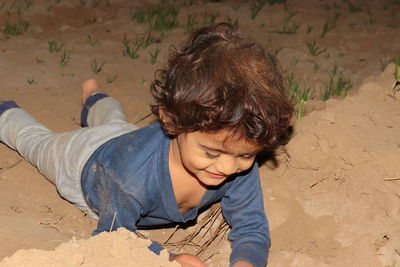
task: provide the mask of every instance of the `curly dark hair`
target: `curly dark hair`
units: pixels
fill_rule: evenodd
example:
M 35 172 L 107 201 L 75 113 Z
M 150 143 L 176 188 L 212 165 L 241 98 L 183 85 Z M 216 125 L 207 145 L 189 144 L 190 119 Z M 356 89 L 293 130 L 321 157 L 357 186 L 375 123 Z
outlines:
M 198 131 L 211 132 L 228 128 L 231 137 L 244 137 L 249 141 L 269 149 L 286 142 L 290 134 L 290 123 L 293 112 L 293 106 L 287 98 L 280 68 L 276 58 L 258 45 L 245 39 L 240 33 L 236 32 L 231 24 L 221 23 L 216 25 L 203 28 L 195 32 L 184 47 L 180 50 L 175 49 L 169 58 L 166 68 L 158 71 L 155 81 L 151 84 L 151 90 L 156 102 L 151 108 L 153 113 L 160 119 L 164 129 L 171 135 L 178 135 L 182 133 Z

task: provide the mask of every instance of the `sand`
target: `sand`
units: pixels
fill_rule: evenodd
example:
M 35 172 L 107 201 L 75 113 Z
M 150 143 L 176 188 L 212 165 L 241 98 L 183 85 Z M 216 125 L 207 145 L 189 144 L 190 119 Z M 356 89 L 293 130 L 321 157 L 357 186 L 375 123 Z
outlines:
M 0 1 L 0 86 L 1 98 L 14 100 L 52 130 L 65 131 L 79 128 L 80 96 L 80 85 L 87 78 L 96 78 L 103 84 L 104 90 L 122 103 L 129 121 L 137 122 L 148 113 L 151 100 L 149 89 L 155 71 L 165 64 L 171 46 L 179 46 L 187 35 L 188 13 L 196 17 L 199 25 L 218 13 L 216 21 L 238 21 L 239 28 L 250 38 L 275 52 L 287 76 L 292 72 L 301 87 L 310 87 L 313 96 L 305 104 L 306 111 L 300 120 L 294 119 L 294 136 L 287 146 L 276 153 L 276 164 L 269 160 L 260 170 L 266 210 L 270 222 L 272 243 L 268 266 L 400 266 L 400 94 L 393 90 L 395 67 L 390 62 L 400 57 L 400 37 L 399 33 L 400 5 L 395 1 L 312 1 L 288 0 L 286 4 L 265 5 L 252 20 L 249 1 L 221 1 L 217 3 L 202 1 L 177 1 L 172 4 L 179 8 L 179 26 L 163 34 L 154 33 L 155 41 L 146 48 L 141 48 L 136 59 L 128 57 L 123 43 L 124 37 L 133 44 L 138 36 L 146 32 L 148 26 L 132 20 L 131 16 L 140 7 L 153 7 L 157 1 L 130 1 L 126 0 L 94 1 L 65 1 L 36 0 L 29 5 L 30 1 Z M 91 266 L 169 266 L 166 257 L 153 257 L 147 254 L 146 241 L 138 240 L 125 230 L 96 237 L 89 237 L 97 223 L 83 214 L 58 195 L 54 187 L 32 166 L 4 145 L 0 145 L 0 252 L 1 266 L 78 266 L 82 263 Z M 210 266 L 227 266 L 230 250 L 226 237 L 214 244 L 200 257 Z M 346 97 L 333 97 L 324 102 L 319 96 L 337 68 L 335 79 L 340 76 L 351 81 L 352 87 Z M 16 37 L 5 34 L 5 24 L 18 23 L 18 17 L 28 21 L 29 25 L 26 31 Z M 142 232 L 151 239 L 161 242 L 167 241 L 174 228 Z M 65 45 L 59 52 L 49 53 L 49 40 Z M 71 59 L 63 66 L 60 62 L 64 49 Z M 177 239 L 185 237 L 192 229 L 178 230 Z M 314 41 L 319 50 L 313 56 L 308 47 Z M 186 246 L 181 251 L 196 253 L 198 247 Z M 156 62 L 152 63 L 150 54 L 155 54 L 158 48 L 159 52 Z M 98 73 L 93 72 L 94 65 L 104 63 Z M 137 123 L 142 127 L 151 121 L 151 117 Z
M 53 251 L 40 250 L 36 249 L 24 250 L 20 250 L 11 257 L 4 259 L 0 264 L 0 266 L 31 266 L 55 266 L 59 267 L 76 266 L 143 266 L 153 267 L 157 266 L 164 267 L 168 267 L 181 266 L 177 263 L 168 261 L 169 256 L 167 250 L 162 250 L 158 256 L 147 248 L 151 242 L 149 239 L 139 239 L 134 233 L 120 227 L 117 231 L 109 233 L 105 232 L 86 240 L 77 240 L 74 238 L 68 242 L 60 245 Z

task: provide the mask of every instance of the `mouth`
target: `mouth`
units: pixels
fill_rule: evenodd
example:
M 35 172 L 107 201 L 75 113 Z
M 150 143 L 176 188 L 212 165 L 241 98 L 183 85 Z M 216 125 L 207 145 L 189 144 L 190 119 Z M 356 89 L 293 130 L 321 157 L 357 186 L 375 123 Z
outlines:
M 210 176 L 214 178 L 221 179 L 223 179 L 227 177 L 227 175 L 215 173 L 205 170 L 206 173 Z

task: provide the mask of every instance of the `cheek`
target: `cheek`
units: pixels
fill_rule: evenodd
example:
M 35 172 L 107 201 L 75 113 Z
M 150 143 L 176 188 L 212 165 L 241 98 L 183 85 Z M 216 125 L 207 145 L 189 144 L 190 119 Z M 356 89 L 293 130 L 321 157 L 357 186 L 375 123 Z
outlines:
M 182 160 L 182 162 L 185 166 L 193 171 L 196 170 L 194 169 L 200 170 L 204 169 L 211 165 L 210 160 L 206 156 L 201 153 L 194 151 L 187 151 L 187 153 L 183 153 L 186 155 L 183 155 Z
M 239 163 L 239 167 L 240 171 L 244 171 L 250 168 L 251 168 L 252 164 L 253 166 L 254 160 L 250 160 L 244 161 L 243 160 Z

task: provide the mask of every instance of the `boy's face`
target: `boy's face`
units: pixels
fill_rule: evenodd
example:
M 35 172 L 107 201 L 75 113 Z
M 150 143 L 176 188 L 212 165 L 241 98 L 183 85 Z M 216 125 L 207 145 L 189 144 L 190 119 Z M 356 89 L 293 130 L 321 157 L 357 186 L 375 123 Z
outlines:
M 171 149 L 171 154 L 172 158 L 177 164 L 181 164 L 186 171 L 204 185 L 209 186 L 215 186 L 220 184 L 231 175 L 237 173 L 247 170 L 251 167 L 255 159 L 257 152 L 262 148 L 241 138 L 241 139 L 226 140 L 228 130 L 222 130 L 214 133 L 199 132 L 185 133 L 179 135 L 172 140 Z

